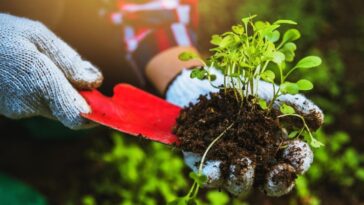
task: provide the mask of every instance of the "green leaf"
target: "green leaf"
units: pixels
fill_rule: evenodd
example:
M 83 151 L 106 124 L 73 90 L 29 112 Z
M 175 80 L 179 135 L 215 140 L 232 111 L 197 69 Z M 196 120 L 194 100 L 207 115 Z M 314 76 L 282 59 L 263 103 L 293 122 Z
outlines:
M 295 51 L 297 48 L 296 44 L 292 42 L 287 42 L 289 43 L 284 44 L 283 48 L 279 50 L 285 55 L 285 60 L 288 62 L 292 62 L 294 59 L 295 55 Z
M 275 64 L 281 64 L 285 59 L 285 55 L 281 52 L 277 51 L 273 53 L 273 62 L 277 63 Z
M 313 87 L 313 85 L 309 80 L 303 79 L 301 80 L 300 80 L 296 83 L 298 86 L 300 90 L 311 90 Z
M 297 131 L 292 131 L 288 136 L 288 138 L 292 139 L 292 138 L 296 137 L 299 132 Z
M 213 205 L 226 205 L 230 201 L 229 197 L 226 193 L 218 191 L 209 191 L 207 194 L 207 199 L 208 199 L 210 203 L 208 204 Z
M 364 169 L 362 168 L 361 168 L 357 170 L 355 174 L 358 179 L 362 181 L 364 181 Z
M 240 65 L 242 67 L 252 68 L 254 67 L 244 62 L 240 62 L 239 66 Z
M 232 28 L 233 32 L 234 32 L 239 35 L 242 35 L 244 32 L 244 27 L 241 25 L 234 25 L 236 26 L 232 26 Z
M 294 21 L 285 19 L 280 19 L 276 21 L 272 24 L 285 24 L 296 25 L 298 24 Z
M 272 82 L 270 83 L 274 82 L 275 76 L 274 72 L 270 71 L 271 70 L 267 70 L 265 71 L 261 74 L 260 75 L 262 79 L 268 82 Z
M 230 36 L 225 36 L 222 40 L 219 45 L 221 48 L 225 48 L 229 46 L 233 41 L 234 39 Z
M 260 106 L 263 110 L 266 110 L 268 108 L 267 103 L 265 100 L 261 99 L 259 99 L 259 102 L 258 102 Z
M 282 114 L 294 114 L 295 112 L 294 108 L 286 104 L 282 104 L 280 107 L 280 112 L 281 110 Z
M 248 17 L 242 18 L 242 22 L 245 24 L 246 24 L 258 15 L 253 15 Z
M 296 64 L 295 68 L 303 68 L 308 69 L 306 68 L 311 68 L 319 66 L 322 62 L 321 58 L 320 58 L 316 56 L 308 56 L 302 59 Z
M 318 148 L 323 146 L 325 145 L 316 139 L 315 138 L 311 138 L 310 143 L 311 146 L 315 148 Z
M 180 198 L 178 198 L 172 201 L 167 203 L 169 205 L 188 205 L 188 201 L 190 200 L 184 197 Z
M 273 43 L 278 41 L 280 37 L 280 35 L 279 31 L 275 30 L 277 31 L 274 31 L 269 33 L 265 36 L 267 40 L 268 40 Z
M 282 40 L 282 44 L 286 43 L 287 42 L 294 41 L 300 38 L 301 34 L 300 33 L 297 29 L 290 29 L 286 31 L 284 35 Z
M 201 80 L 205 79 L 207 75 L 207 71 L 205 69 L 201 68 L 195 68 L 197 69 L 193 69 L 190 75 L 190 78 L 196 78 L 200 80 Z
M 197 173 L 193 172 L 190 172 L 189 176 L 201 187 L 207 182 L 207 176 L 201 174 L 201 175 Z
M 293 94 L 293 95 L 298 93 L 299 91 L 299 86 L 295 83 L 288 82 L 284 82 L 284 83 L 280 85 L 280 89 L 283 94 Z
M 184 61 L 188 61 L 199 57 L 198 56 L 196 53 L 192 52 L 183 52 L 179 55 L 178 59 L 179 57 L 179 60 Z
M 217 35 L 213 35 L 211 39 L 210 43 L 217 46 L 221 43 L 222 39 L 221 36 Z
M 266 23 L 265 23 L 262 21 L 256 21 L 254 24 L 254 25 L 256 29 L 256 30 L 260 30 L 266 28 Z

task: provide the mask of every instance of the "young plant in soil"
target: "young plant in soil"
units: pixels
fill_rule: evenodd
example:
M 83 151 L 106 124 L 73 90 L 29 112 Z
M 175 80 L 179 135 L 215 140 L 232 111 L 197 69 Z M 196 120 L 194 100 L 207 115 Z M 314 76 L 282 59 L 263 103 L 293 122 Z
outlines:
M 218 93 L 212 93 L 208 96 L 200 96 L 198 103 L 184 108 L 179 117 L 174 131 L 180 142 L 179 146 L 182 150 L 202 155 L 197 174 L 193 172 L 189 175 L 194 181 L 190 191 L 186 196 L 175 200 L 170 204 L 194 204 L 199 189 L 207 181 L 207 177 L 202 174 L 202 169 L 206 160 L 220 160 L 221 177 L 225 179 L 229 178 L 230 165 L 242 164 L 241 159 L 248 157 L 253 162 L 243 161 L 242 168 L 251 162 L 255 168 L 254 187 L 262 187 L 268 170 L 284 159 L 280 158 L 288 140 L 305 139 L 314 149 L 324 145 L 312 136 L 312 130 L 316 129 L 321 125 L 309 121 L 292 106 L 279 101 L 280 96 L 288 94 L 296 95 L 301 91 L 312 90 L 313 84 L 305 79 L 301 79 L 296 82 L 291 82 L 286 79 L 295 71 L 317 67 L 321 64 L 321 58 L 314 56 L 304 57 L 294 64 L 296 45 L 294 41 L 300 38 L 300 32 L 296 29 L 289 29 L 281 36 L 279 29 L 283 25 L 292 26 L 297 24 L 290 20 L 278 20 L 273 23 L 259 21 L 253 22 L 255 15 L 242 19 L 242 24 L 233 26 L 232 30 L 220 35 L 213 35 L 211 42 L 215 47 L 210 50 L 214 53 L 206 62 L 194 53 L 185 52 L 179 56 L 180 60 L 187 61 L 193 59 L 199 59 L 206 66 L 193 69 L 190 77 L 209 81 L 212 87 L 220 89 Z M 266 101 L 258 96 L 259 86 L 263 86 L 261 80 L 272 84 L 273 88 L 271 101 Z M 223 75 L 223 81 L 222 85 L 214 83 L 217 77 L 213 69 L 219 70 Z M 296 172 L 289 176 L 281 176 L 287 178 L 296 178 Z

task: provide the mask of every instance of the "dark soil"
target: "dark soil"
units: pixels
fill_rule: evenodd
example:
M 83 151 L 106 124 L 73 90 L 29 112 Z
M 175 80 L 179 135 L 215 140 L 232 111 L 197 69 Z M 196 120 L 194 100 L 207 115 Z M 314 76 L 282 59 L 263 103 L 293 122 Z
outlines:
M 213 147 L 209 152 L 207 156 L 208 159 L 217 159 L 222 161 L 221 166 L 223 177 L 228 177 L 228 169 L 230 164 L 234 164 L 244 157 L 248 157 L 252 160 L 256 167 L 255 185 L 260 186 L 264 183 L 264 179 L 267 171 L 279 161 L 279 152 L 283 145 L 285 139 L 277 119 L 278 112 L 263 110 L 255 101 L 257 99 L 251 96 L 242 100 L 234 94 L 234 90 L 230 89 L 226 91 L 222 90 L 218 93 L 212 93 L 210 99 L 206 96 L 200 96 L 198 104 L 191 105 L 183 109 L 178 119 L 174 132 L 180 141 L 179 148 L 185 151 L 190 151 L 196 153 L 203 154 L 210 143 L 233 123 L 233 125 Z

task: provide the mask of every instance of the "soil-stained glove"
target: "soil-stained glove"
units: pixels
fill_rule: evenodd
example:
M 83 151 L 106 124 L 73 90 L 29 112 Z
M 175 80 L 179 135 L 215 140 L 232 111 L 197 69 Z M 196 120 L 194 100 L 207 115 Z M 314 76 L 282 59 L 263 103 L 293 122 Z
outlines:
M 303 174 L 309 168 L 313 160 L 313 154 L 308 144 L 299 140 L 288 141 L 287 147 L 283 151 L 282 158 L 288 162 L 275 165 L 267 175 L 266 181 L 263 189 L 266 194 L 270 196 L 280 196 L 289 192 L 294 186 L 295 175 L 292 173 Z M 230 174 L 227 180 L 221 180 L 220 161 L 212 160 L 205 162 L 202 172 L 208 179 L 206 186 L 211 187 L 223 187 L 231 193 L 235 195 L 244 194 L 251 189 L 254 181 L 255 171 L 254 163 L 248 158 L 244 158 L 238 166 L 230 165 Z M 200 95 L 206 95 L 211 92 L 218 92 L 218 89 L 212 87 L 210 83 L 206 80 L 190 79 L 191 70 L 183 70 L 170 85 L 166 92 L 166 99 L 172 103 L 182 107 L 187 106 L 191 103 L 196 104 Z M 294 107 L 296 111 L 305 117 L 309 124 L 316 128 L 320 126 L 323 122 L 323 113 L 318 107 L 302 95 L 283 95 L 278 98 L 276 102 L 276 107 L 281 103 L 286 103 Z M 258 92 L 259 97 L 267 101 L 271 100 L 273 96 L 273 85 L 262 81 L 259 84 Z M 201 160 L 201 156 L 197 154 L 189 152 L 184 152 L 185 163 L 194 171 L 197 172 L 198 168 L 197 166 Z M 210 68 L 210 72 L 216 75 L 217 79 L 213 83 L 218 86 L 223 84 L 223 75 L 214 68 Z M 278 174 L 280 176 L 285 175 L 285 179 L 292 179 L 288 182 L 286 181 L 282 182 L 274 180 Z M 240 167 L 240 170 L 236 171 L 235 167 Z
M 100 71 L 89 62 L 82 60 L 78 53 L 70 47 L 42 24 L 38 22 L 5 14 L 0 14 L 0 114 L 15 119 L 34 116 L 42 116 L 58 120 L 68 127 L 74 129 L 85 128 L 90 126 L 89 122 L 80 116 L 80 113 L 86 113 L 90 112 L 89 106 L 76 89 L 89 89 L 97 87 L 102 83 L 103 77 Z

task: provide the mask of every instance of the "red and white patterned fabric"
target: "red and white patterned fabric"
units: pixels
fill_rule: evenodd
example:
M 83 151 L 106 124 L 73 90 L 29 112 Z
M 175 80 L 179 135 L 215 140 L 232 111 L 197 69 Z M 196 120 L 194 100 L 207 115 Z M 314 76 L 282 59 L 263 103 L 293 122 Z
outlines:
M 144 70 L 146 65 L 153 56 L 173 46 L 194 46 L 196 41 L 195 31 L 198 25 L 198 15 L 197 8 L 198 0 L 144 0 L 140 1 L 132 0 L 119 0 L 116 12 L 111 13 L 110 20 L 116 25 L 120 25 L 123 32 L 123 41 L 125 44 L 126 51 L 128 52 L 128 58 L 132 63 L 137 65 L 138 69 Z

